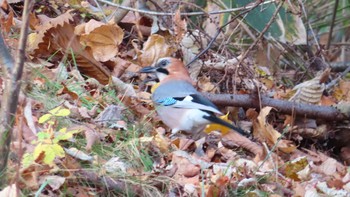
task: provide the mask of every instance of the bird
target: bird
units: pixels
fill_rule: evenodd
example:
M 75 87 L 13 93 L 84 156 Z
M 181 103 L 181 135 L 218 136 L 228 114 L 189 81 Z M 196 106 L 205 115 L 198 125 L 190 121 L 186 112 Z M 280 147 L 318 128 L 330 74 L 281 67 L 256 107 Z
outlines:
M 159 58 L 153 65 L 144 67 L 138 72 L 143 73 L 151 73 L 155 74 L 159 81 L 159 85 L 155 89 L 152 94 L 152 100 L 158 115 L 164 124 L 171 128 L 171 136 L 176 135 L 180 130 L 188 134 L 194 134 L 198 133 L 205 128 L 206 125 L 214 123 L 227 127 L 245 136 L 245 132 L 242 129 L 231 124 L 217 117 L 216 114 L 223 114 L 209 99 L 205 97 L 193 86 L 193 82 L 189 74 L 182 61 L 178 59 L 170 57 Z

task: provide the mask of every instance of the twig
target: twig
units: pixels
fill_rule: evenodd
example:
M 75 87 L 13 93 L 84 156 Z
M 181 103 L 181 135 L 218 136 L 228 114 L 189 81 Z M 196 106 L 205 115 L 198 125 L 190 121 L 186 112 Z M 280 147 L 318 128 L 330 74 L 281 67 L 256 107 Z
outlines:
M 300 1 L 300 5 L 303 12 L 304 16 L 305 17 L 307 22 L 307 26 L 309 29 L 311 33 L 315 43 L 316 43 L 317 48 L 320 52 L 321 48 L 319 44 L 318 40 L 312 27 L 310 23 L 309 18 L 304 5 L 303 2 Z M 324 61 L 324 58 L 322 54 L 321 56 Z M 308 40 L 307 38 L 307 42 L 309 42 Z
M 107 23 L 108 21 L 106 16 L 102 8 L 98 2 L 99 1 L 95 0 L 94 1 L 96 4 L 98 8 L 102 14 L 104 22 Z
M 175 14 L 176 13 L 164 12 L 160 12 L 145 10 L 137 9 L 110 2 L 106 0 L 97 0 L 99 1 L 106 4 L 117 7 L 123 9 L 140 13 L 152 15 L 165 16 L 174 16 Z M 180 13 L 180 15 L 185 16 L 208 15 L 207 14 L 211 15 L 227 13 L 232 12 L 248 10 L 252 8 L 256 7 L 256 4 L 252 5 L 243 7 L 235 8 L 224 10 L 215 11 L 204 13 L 206 12 L 196 12 L 184 13 Z M 273 3 L 276 1 L 274 0 L 269 0 L 271 1 L 266 1 L 257 3 L 258 5 L 262 5 L 266 4 Z
M 129 10 L 122 9 L 120 10 L 115 14 L 114 18 L 114 22 L 117 23 L 118 23 L 128 14 Z M 127 7 L 131 5 L 131 1 L 129 0 L 123 0 L 122 4 L 120 5 L 123 6 Z
M 339 0 L 336 0 L 335 3 L 333 12 L 331 24 L 329 33 L 328 40 L 327 44 L 326 49 L 329 49 L 331 42 L 332 35 L 334 27 L 336 15 L 339 2 Z
M 335 79 L 331 81 L 331 82 L 327 84 L 326 89 L 327 90 L 329 90 L 339 82 L 341 78 L 343 78 L 346 74 L 350 72 L 350 65 L 346 68 L 347 69 L 343 71 L 342 74 Z
M 187 65 L 187 67 L 194 62 L 202 55 L 210 49 L 210 48 L 213 44 L 216 39 L 225 27 L 234 21 L 240 16 L 245 14 L 249 12 L 258 6 L 261 5 L 261 2 L 257 3 L 252 6 L 249 6 L 250 8 L 240 13 L 219 28 L 214 36 L 211 40 L 206 48 L 204 49 L 191 60 Z
M 261 39 L 265 33 L 269 28 L 273 22 L 274 22 L 276 17 L 279 12 L 279 11 L 284 3 L 284 0 L 282 0 L 279 4 L 272 16 L 268 23 L 265 26 L 263 30 L 262 30 L 257 38 L 249 47 L 243 54 L 239 60 L 240 61 L 236 64 L 238 65 L 236 69 L 235 74 L 237 77 L 238 70 L 238 66 L 242 64 L 242 63 L 245 59 L 250 51 L 254 48 Z

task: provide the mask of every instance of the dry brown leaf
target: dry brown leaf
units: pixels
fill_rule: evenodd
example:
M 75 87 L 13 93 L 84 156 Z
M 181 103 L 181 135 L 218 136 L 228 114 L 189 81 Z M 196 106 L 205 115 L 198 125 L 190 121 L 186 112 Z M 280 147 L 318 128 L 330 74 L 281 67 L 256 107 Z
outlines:
M 71 60 L 73 52 L 75 61 L 81 73 L 82 73 L 88 76 L 93 77 L 103 84 L 107 84 L 109 80 L 110 72 L 99 62 L 94 59 L 91 53 L 82 46 L 79 42 L 74 33 L 74 28 L 72 24 L 68 24 L 72 17 L 68 12 L 56 18 L 51 20 L 43 25 L 39 29 L 37 34 L 32 34 L 28 45 L 33 56 L 46 59 L 47 58 L 52 57 L 52 54 L 56 54 L 52 60 L 60 61 L 64 54 L 68 53 L 68 56 Z
M 152 102 L 151 98 L 152 94 L 148 92 L 140 91 L 142 92 L 137 92 L 137 98 L 142 102 L 144 102 L 150 105 L 152 104 Z
M 278 142 L 277 147 L 282 151 L 288 153 L 293 152 L 296 148 L 296 147 L 291 141 L 285 140 L 280 140 L 278 139 L 282 136 L 281 135 L 278 131 L 273 128 L 273 126 L 266 122 L 266 118 L 270 111 L 271 111 L 272 107 L 264 107 L 260 112 L 256 120 L 253 119 L 253 134 L 256 138 L 267 142 L 270 146 L 274 146 Z
M 321 98 L 321 101 L 320 102 L 322 106 L 331 106 L 336 104 L 335 99 L 333 97 L 329 96 L 324 96 L 324 94 Z
M 200 174 L 200 172 L 201 168 L 198 166 L 190 162 L 187 158 L 173 154 L 172 161 L 172 165 L 177 165 L 178 167 L 178 171 L 177 169 L 176 175 L 181 176 L 189 177 L 193 177 Z
M 9 33 L 11 30 L 11 28 L 14 24 L 14 18 L 13 20 L 14 15 L 12 9 L 9 14 L 8 14 L 6 19 L 4 15 L 2 15 L 2 17 L 0 18 L 0 22 L 2 29 L 5 31 L 3 32 Z
M 85 33 L 80 36 L 80 41 L 91 49 L 93 56 L 95 60 L 103 62 L 110 60 L 115 57 L 118 53 L 119 49 L 118 50 L 119 45 L 122 41 L 124 36 L 124 32 L 118 25 L 114 24 L 105 24 L 96 21 L 92 19 L 85 25 Z
M 80 106 L 70 104 L 68 101 L 66 101 L 62 104 L 71 111 L 70 117 L 76 119 L 91 119 L 91 118 L 90 114 L 93 113 L 90 109 L 89 111 L 85 106 L 78 107 Z M 96 109 L 91 109 L 94 110 Z
M 42 164 L 43 165 L 33 164 L 26 168 L 21 170 L 20 175 L 21 175 L 20 182 L 20 187 L 23 188 L 25 187 L 27 189 L 35 190 L 39 189 L 40 186 L 39 181 L 39 177 L 49 172 L 53 169 L 50 166 Z M 42 154 L 41 154 L 42 156 L 44 155 Z
M 299 176 L 298 177 L 298 173 L 304 169 L 308 166 L 308 161 L 306 157 L 300 157 L 286 164 L 284 169 L 285 173 L 284 173 L 286 177 L 290 178 L 296 181 L 300 181 L 301 180 Z
M 143 50 L 143 51 L 139 58 L 139 61 L 142 66 L 148 66 L 150 65 L 160 58 L 170 56 L 173 51 L 169 45 L 166 42 L 165 38 L 160 35 L 154 34 L 147 38 L 149 39 L 144 43 Z
M 44 32 L 48 30 L 53 27 L 62 26 L 65 24 L 63 23 L 71 23 L 69 22 L 73 21 L 73 16 L 71 13 L 72 10 L 70 10 L 63 14 L 62 14 L 55 18 L 50 18 L 45 15 L 38 15 L 38 18 L 40 22 L 42 25 L 37 27 L 36 31 L 37 30 L 40 32 Z
M 135 97 L 136 95 L 136 93 L 132 85 L 124 82 L 118 78 L 113 76 L 112 77 L 112 81 L 114 86 L 118 92 L 120 94 L 124 96 L 122 97 Z
M 263 159 L 264 155 L 264 151 L 263 148 L 254 142 L 236 132 L 230 132 L 223 136 L 222 140 L 223 144 L 233 143 L 231 142 L 233 142 L 237 144 L 241 147 L 255 154 L 255 161 L 259 161 Z
M 68 94 L 70 96 L 71 96 L 72 99 L 75 100 L 79 99 L 78 93 L 77 95 L 75 92 L 69 90 L 66 85 L 62 82 L 61 85 L 63 86 L 59 91 L 58 89 L 57 95 Z
M 124 97 L 122 100 L 122 102 L 132 110 L 134 114 L 140 117 L 155 117 L 155 113 L 152 113 L 152 110 L 142 105 L 142 104 L 138 98 L 134 97 Z
M 35 29 L 40 25 L 40 21 L 36 15 L 35 13 L 30 13 L 29 16 L 29 27 L 34 30 Z
M 175 15 L 173 19 L 174 23 L 174 25 L 175 39 L 176 43 L 180 43 L 182 40 L 184 36 L 187 31 L 187 24 L 185 19 L 182 20 L 181 17 L 180 13 L 180 9 L 178 9 L 175 13 Z
M 201 91 L 204 92 L 216 93 L 218 90 L 219 89 L 217 85 L 213 84 L 210 80 L 210 77 L 203 76 L 199 78 L 198 79 L 197 84 Z
M 39 182 L 40 184 L 44 184 L 44 182 L 47 182 L 49 186 L 50 186 L 53 191 L 54 189 L 54 191 L 59 189 L 64 183 L 66 179 L 66 178 L 59 176 L 54 175 L 52 176 L 42 176 Z
M 229 182 L 230 179 L 226 176 L 223 176 L 221 175 L 216 179 L 215 184 L 216 185 L 210 185 L 208 190 L 205 196 L 210 197 L 223 196 L 223 192 L 225 191 L 226 187 Z
M 342 80 L 340 80 L 339 83 L 339 85 L 335 87 L 333 93 L 333 97 L 337 99 L 339 101 L 350 101 L 350 81 Z
M 113 58 L 114 67 L 112 73 L 113 76 L 118 78 L 122 76 L 127 68 L 131 65 L 131 62 L 125 60 L 118 57 L 117 56 L 114 60 Z
M 118 24 L 124 29 L 127 31 L 131 31 L 132 29 L 136 29 L 139 36 L 139 37 L 146 36 L 148 37 L 151 33 L 152 20 L 149 17 L 145 16 L 139 16 L 141 15 L 133 12 L 127 12 L 129 13 L 125 16 L 123 18 Z

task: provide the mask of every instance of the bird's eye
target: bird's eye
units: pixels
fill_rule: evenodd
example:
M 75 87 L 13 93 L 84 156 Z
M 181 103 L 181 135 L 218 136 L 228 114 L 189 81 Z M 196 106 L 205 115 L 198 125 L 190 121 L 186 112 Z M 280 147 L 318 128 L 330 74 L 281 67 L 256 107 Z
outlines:
M 165 60 L 164 60 L 160 62 L 160 66 L 164 67 L 165 66 L 167 65 L 167 61 Z

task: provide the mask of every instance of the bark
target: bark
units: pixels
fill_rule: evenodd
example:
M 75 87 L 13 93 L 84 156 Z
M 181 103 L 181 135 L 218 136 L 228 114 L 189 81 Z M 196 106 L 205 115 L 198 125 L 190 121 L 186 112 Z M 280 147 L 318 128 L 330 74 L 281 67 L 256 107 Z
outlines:
M 260 98 L 256 95 L 247 95 L 225 94 L 203 94 L 206 96 L 214 103 L 217 105 L 230 106 L 242 107 L 247 108 L 255 108 L 260 109 L 260 107 L 270 106 L 274 108 L 279 112 L 291 115 L 291 114 L 295 114 L 296 116 L 313 119 L 321 119 L 329 121 L 338 121 L 349 120 L 349 117 L 345 114 L 342 113 L 334 107 L 324 106 L 297 103 L 285 100 L 279 100 L 270 98 L 265 96 L 261 96 Z

